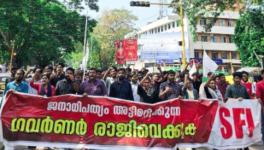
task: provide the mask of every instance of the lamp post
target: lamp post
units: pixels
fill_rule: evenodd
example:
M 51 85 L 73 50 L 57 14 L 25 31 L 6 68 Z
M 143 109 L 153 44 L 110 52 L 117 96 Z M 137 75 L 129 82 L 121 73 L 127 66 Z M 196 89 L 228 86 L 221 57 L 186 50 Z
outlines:
M 84 56 L 82 60 L 83 74 L 83 80 L 84 82 L 85 75 L 87 64 L 89 57 L 89 50 L 87 37 L 88 19 L 88 10 L 87 12 L 85 22 L 85 27 L 84 36 L 83 51 Z

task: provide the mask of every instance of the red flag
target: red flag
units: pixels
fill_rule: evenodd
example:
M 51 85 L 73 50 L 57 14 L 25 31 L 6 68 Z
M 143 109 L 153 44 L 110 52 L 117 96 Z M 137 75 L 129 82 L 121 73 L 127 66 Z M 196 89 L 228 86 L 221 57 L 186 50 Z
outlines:
M 138 48 L 137 41 L 136 39 L 126 39 L 124 40 L 123 41 L 123 46 L 125 58 L 126 61 L 136 61 L 138 59 L 137 52 Z

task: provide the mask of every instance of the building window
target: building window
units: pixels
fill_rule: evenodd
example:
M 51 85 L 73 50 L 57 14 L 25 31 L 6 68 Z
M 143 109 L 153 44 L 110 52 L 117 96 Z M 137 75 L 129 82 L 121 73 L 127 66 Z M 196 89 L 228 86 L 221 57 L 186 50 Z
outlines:
M 200 19 L 200 25 L 206 25 L 206 20 L 207 19 L 204 18 Z
M 212 52 L 212 59 L 218 59 L 218 53 L 216 52 Z
M 224 43 L 226 43 L 226 37 L 224 36 L 221 37 L 221 42 Z
M 228 69 L 228 67 L 227 66 L 223 66 L 223 71 L 225 72 L 229 72 Z
M 227 26 L 230 27 L 232 26 L 232 21 L 231 20 L 227 20 Z
M 207 36 L 201 36 L 201 41 L 203 42 L 207 42 L 208 41 Z
M 227 59 L 228 56 L 226 55 L 228 55 L 227 52 L 222 52 L 222 59 Z
M 171 27 L 171 24 L 168 24 L 168 29 L 172 28 Z
M 225 26 L 225 20 L 221 19 L 220 22 L 220 26 Z
M 160 27 L 158 27 L 158 34 L 160 31 Z
M 231 55 L 232 55 L 232 59 L 237 59 L 237 52 L 232 52 Z
M 216 37 L 215 36 L 211 36 L 211 42 L 215 43 L 216 41 Z
M 161 26 L 161 32 L 163 32 L 163 26 Z
M 164 31 L 168 30 L 167 29 L 167 25 L 164 25 Z
M 232 36 L 229 36 L 229 43 L 233 43 Z
M 200 58 L 200 57 L 199 53 L 200 55 L 199 51 L 195 51 L 194 56 L 195 54 L 195 58 Z
M 172 22 L 172 28 L 175 28 L 175 22 Z

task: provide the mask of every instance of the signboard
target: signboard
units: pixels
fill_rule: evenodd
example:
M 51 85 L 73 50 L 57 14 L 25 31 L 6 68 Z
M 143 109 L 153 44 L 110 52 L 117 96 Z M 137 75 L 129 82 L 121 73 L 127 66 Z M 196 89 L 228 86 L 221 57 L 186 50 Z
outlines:
M 145 35 L 141 35 L 141 36 L 138 40 L 140 56 L 141 61 L 142 60 L 154 60 L 167 59 L 178 60 L 182 58 L 182 46 L 179 45 L 179 42 L 183 40 L 182 39 L 181 32 L 171 32 L 167 33 L 151 34 Z M 189 52 L 189 46 L 187 33 L 186 33 L 185 40 L 186 56 L 188 60 L 190 55 Z

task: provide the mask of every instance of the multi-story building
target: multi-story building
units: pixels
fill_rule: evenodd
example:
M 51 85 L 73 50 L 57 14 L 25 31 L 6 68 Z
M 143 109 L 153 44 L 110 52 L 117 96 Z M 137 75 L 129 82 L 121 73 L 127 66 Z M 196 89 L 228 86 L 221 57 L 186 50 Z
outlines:
M 150 23 L 145 26 L 141 27 L 139 31 L 135 33 L 131 33 L 126 36 L 126 38 L 130 38 L 131 37 L 136 38 L 138 39 L 139 49 L 139 59 L 147 63 L 155 63 L 160 61 L 173 62 L 180 62 L 180 61 L 182 50 L 181 46 L 178 44 L 182 41 L 181 32 L 180 21 L 178 16 L 176 15 L 171 15 Z M 191 52 L 189 50 L 189 45 L 188 32 L 187 26 L 185 26 L 184 31 L 186 35 L 185 37 L 187 56 L 189 58 Z M 185 18 L 185 22 L 187 25 L 187 21 Z
M 219 69 L 227 72 L 232 72 L 240 68 L 241 63 L 240 60 L 239 53 L 235 44 L 232 37 L 233 37 L 236 23 L 236 21 L 239 17 L 239 12 L 233 11 L 225 11 L 218 17 L 216 22 L 213 27 L 212 27 L 210 32 L 206 32 L 202 26 L 206 24 L 207 18 L 201 18 L 198 23 L 196 32 L 197 36 L 197 40 L 195 41 L 191 41 L 192 48 L 194 53 L 194 58 L 199 58 L 201 59 L 203 55 L 203 50 L 206 50 L 207 54 L 214 60 L 220 60 L 222 61 L 218 61 L 219 65 Z
M 219 70 L 225 71 L 230 73 L 240 68 L 241 62 L 240 63 L 239 53 L 236 46 L 233 41 L 232 37 L 234 34 L 235 27 L 237 19 L 239 19 L 239 11 L 225 11 L 218 17 L 216 22 L 211 29 L 210 32 L 206 32 L 203 27 L 207 22 L 209 18 L 201 18 L 198 23 L 196 33 L 197 39 L 194 41 L 190 32 L 189 27 L 188 21 L 185 17 L 184 22 L 185 27 L 184 28 L 186 38 L 185 39 L 187 50 L 188 48 L 187 54 L 189 58 L 194 58 L 200 60 L 203 56 L 203 49 L 207 52 L 208 56 L 217 62 L 219 66 Z M 155 37 L 155 35 L 165 33 L 181 33 L 180 20 L 179 16 L 175 15 L 173 16 L 169 16 L 153 22 L 145 26 L 141 27 L 139 31 L 133 35 L 130 34 L 128 37 L 134 36 L 134 37 L 138 38 L 139 42 L 142 38 L 149 37 Z M 174 44 L 178 45 L 180 41 L 182 41 L 181 37 L 177 37 Z M 141 46 L 139 46 L 139 57 L 141 52 Z M 145 58 L 143 61 L 147 61 Z

